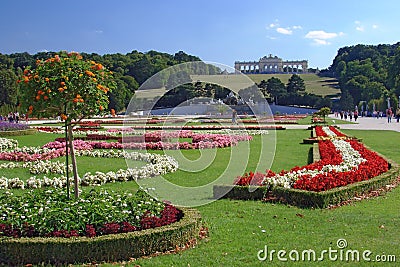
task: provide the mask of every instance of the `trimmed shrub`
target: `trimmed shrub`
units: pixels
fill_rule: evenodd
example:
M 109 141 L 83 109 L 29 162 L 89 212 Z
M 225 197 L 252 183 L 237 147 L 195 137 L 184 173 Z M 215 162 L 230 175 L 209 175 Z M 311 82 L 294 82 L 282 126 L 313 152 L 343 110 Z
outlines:
M 8 131 L 0 131 L 0 137 L 18 136 L 25 135 L 29 135 L 34 134 L 38 131 L 36 129 L 32 129 L 33 128 L 29 129 L 22 130 Z
M 318 192 L 295 189 L 289 189 L 281 187 L 276 187 L 267 192 L 265 186 L 257 187 L 226 185 L 215 185 L 213 189 L 214 194 L 214 198 L 224 198 L 244 200 L 261 200 L 266 198 L 266 193 L 270 199 L 279 200 L 284 203 L 304 208 L 325 208 L 331 205 L 335 205 L 352 198 L 386 186 L 391 183 L 400 176 L 400 167 L 393 161 L 386 159 L 389 163 L 390 167 L 389 171 L 367 180 L 351 184 L 341 187 L 334 188 L 326 191 Z M 230 190 L 227 194 L 224 195 L 220 192 L 226 192 Z
M 179 221 L 172 224 L 156 228 L 135 232 L 117 234 L 113 234 L 90 238 L 85 237 L 67 238 L 0 238 L 0 264 L 14 265 L 35 264 L 57 264 L 57 265 L 100 262 L 106 261 L 106 262 L 126 260 L 156 253 L 168 251 L 183 246 L 190 241 L 197 238 L 201 227 L 202 222 L 200 213 L 194 209 L 180 208 L 185 216 Z

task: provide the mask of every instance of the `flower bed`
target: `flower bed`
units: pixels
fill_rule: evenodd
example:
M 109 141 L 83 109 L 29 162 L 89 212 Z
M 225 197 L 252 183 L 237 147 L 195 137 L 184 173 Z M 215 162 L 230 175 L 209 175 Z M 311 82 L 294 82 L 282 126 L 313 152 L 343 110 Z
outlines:
M 338 188 L 344 188 L 350 185 L 359 183 L 368 184 L 373 187 L 381 182 L 380 179 L 370 182 L 365 182 L 381 175 L 385 180 L 390 180 L 391 175 L 398 172 L 397 165 L 390 163 L 375 152 L 368 149 L 359 142 L 355 140 L 345 140 L 346 136 L 333 127 L 323 127 L 317 126 L 316 131 L 318 137 L 328 138 L 328 140 L 320 140 L 319 144 L 320 160 L 308 165 L 301 167 L 296 167 L 288 171 L 283 171 L 278 174 L 268 171 L 265 173 L 250 173 L 236 179 L 234 183 L 240 187 L 257 186 L 261 187 L 266 191 L 267 195 L 284 196 L 286 201 L 296 195 L 300 194 L 302 199 L 306 195 L 316 198 L 316 195 L 305 192 L 326 192 L 329 197 L 333 189 Z M 338 199 L 334 198 L 330 200 L 319 200 L 317 207 Z M 389 172 L 388 171 L 391 166 L 397 166 Z M 361 188 L 366 191 L 367 186 Z M 385 173 L 390 173 L 388 178 Z M 306 200 L 300 202 L 303 203 L 308 201 Z M 294 192 L 292 196 L 289 192 Z M 315 204 L 317 202 L 309 201 Z M 289 202 L 297 202 L 294 200 Z M 321 201 L 325 203 L 321 205 Z
M 29 129 L 29 125 L 25 124 L 16 123 L 12 123 L 8 122 L 0 121 L 0 132 L 7 131 L 12 131 L 25 130 Z
M 346 136 L 331 127 L 316 127 L 317 137 L 328 137 L 332 140 L 320 140 L 319 143 L 320 160 L 311 164 L 301 167 L 296 167 L 288 171 L 283 171 L 279 174 L 275 174 L 270 171 L 264 174 L 264 178 L 261 182 L 260 178 L 256 177 L 257 185 L 265 185 L 269 187 L 279 186 L 287 188 L 294 188 L 318 192 L 360 181 L 369 179 L 387 171 L 388 167 L 388 162 L 375 153 L 367 149 L 359 142 L 352 140 L 348 141 L 341 139 Z M 253 180 L 248 177 L 248 174 L 243 177 L 238 177 L 236 183 L 240 185 L 246 185 L 246 181 Z M 339 139 L 335 138 L 337 133 L 339 133 Z
M 37 178 L 35 175 L 24 181 L 17 177 L 12 178 L 4 177 L 0 177 L 0 189 L 5 189 L 20 188 L 22 189 L 31 188 L 52 187 L 57 188 L 67 186 L 67 180 L 64 175 L 65 171 L 65 166 L 61 163 L 57 161 L 47 161 L 61 156 L 65 156 L 65 143 L 53 142 L 46 145 L 42 148 L 28 147 L 16 148 L 18 143 L 1 137 L 0 144 L 10 151 L 0 151 L 0 159 L 11 161 L 22 161 L 26 163 L 12 163 L 1 164 L 0 168 L 28 168 L 31 174 L 63 174 L 60 176 Z M 106 151 L 94 150 L 92 146 L 85 141 L 75 140 L 74 145 L 77 156 L 81 156 L 117 158 L 123 158 L 131 160 L 148 162 L 147 164 L 139 168 L 129 168 L 125 170 L 121 169 L 115 172 L 111 171 L 106 173 L 100 172 L 93 173 L 88 172 L 78 179 L 80 185 L 86 186 L 93 185 L 100 185 L 106 183 L 119 181 L 122 182 L 146 178 L 165 174 L 171 172 L 178 170 L 178 163 L 171 156 L 146 153 L 132 152 L 127 152 L 120 150 L 114 150 Z M 71 178 L 70 183 L 73 183 Z
M 143 150 L 145 149 L 149 150 L 174 149 L 203 149 L 228 147 L 237 145 L 241 141 L 248 141 L 252 139 L 251 135 L 217 134 L 205 134 L 195 133 L 191 131 L 184 130 L 180 131 L 169 132 L 163 131 L 147 132 L 140 136 L 113 137 L 106 135 L 88 135 L 85 137 L 78 137 L 75 139 L 81 139 L 88 140 L 92 139 L 99 140 L 106 140 L 115 139 L 119 142 L 104 142 L 84 141 L 80 141 L 81 143 L 93 148 L 104 149 L 136 149 Z M 51 146 L 53 148 L 65 147 L 65 138 L 57 138 L 55 142 L 46 144 L 45 147 Z M 170 140 L 176 138 L 191 138 L 193 142 L 169 142 Z
M 27 135 L 34 134 L 36 130 L 34 129 L 32 129 L 26 124 L 15 123 L 3 122 L 4 121 L 0 122 L 0 137 L 14 136 Z
M 316 124 L 321 124 L 325 123 L 325 120 L 322 118 L 317 116 L 313 116 L 311 120 L 311 123 Z
M 284 130 L 286 129 L 282 126 L 274 125 L 186 125 L 182 126 L 166 125 L 159 126 L 147 125 L 128 125 L 134 129 L 151 130 L 221 130 L 225 129 L 240 130 Z
M 137 231 L 168 225 L 179 220 L 182 215 L 178 209 L 169 204 L 157 201 L 144 192 L 139 191 L 135 194 L 127 193 L 117 194 L 104 191 L 83 191 L 79 199 L 68 199 L 65 190 L 56 189 L 44 191 L 32 191 L 16 196 L 9 192 L 4 192 L 0 197 L 1 206 L 0 211 L 0 237 L 4 236 L 16 238 L 25 237 L 74 237 L 81 236 L 92 237 L 104 235 Z
M 157 201 L 140 191 L 136 194 L 119 194 L 103 191 L 93 191 L 82 194 L 80 200 L 67 200 L 65 195 L 60 191 L 37 193 L 26 193 L 23 198 L 10 195 L 4 195 L 0 197 L 2 213 L 0 220 L 0 233 L 8 238 L 0 238 L 0 264 L 15 265 L 38 264 L 52 264 L 61 265 L 93 262 L 127 260 L 131 258 L 143 256 L 158 252 L 162 252 L 195 243 L 201 229 L 201 218 L 199 213 L 194 210 L 174 207 L 169 204 Z

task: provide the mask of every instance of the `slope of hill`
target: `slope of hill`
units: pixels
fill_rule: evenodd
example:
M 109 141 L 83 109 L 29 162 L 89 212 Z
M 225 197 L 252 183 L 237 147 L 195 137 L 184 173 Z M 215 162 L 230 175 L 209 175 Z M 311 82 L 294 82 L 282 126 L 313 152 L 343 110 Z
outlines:
M 341 92 L 338 86 L 337 80 L 333 78 L 321 77 L 315 74 L 298 74 L 304 80 L 306 87 L 306 92 L 315 94 L 316 95 L 334 97 L 338 96 Z M 221 79 L 225 82 L 231 83 L 228 88 L 242 88 L 248 86 L 248 81 L 241 76 L 237 75 L 230 76 L 228 80 L 224 80 L 222 75 L 191 75 L 192 81 L 206 81 L 212 83 L 218 84 L 221 80 Z M 255 83 L 259 83 L 263 80 L 266 81 L 272 77 L 278 78 L 286 85 L 288 81 L 292 74 L 250 74 L 246 75 Z
M 333 97 L 338 95 L 341 91 L 338 87 L 338 83 L 336 79 L 332 78 L 325 77 L 321 77 L 315 74 L 306 73 L 308 74 L 298 74 L 304 80 L 306 87 L 306 92 L 315 94 L 316 95 Z M 272 77 L 278 78 L 286 85 L 288 81 L 292 74 L 248 74 L 249 78 L 253 80 L 255 83 L 259 83 L 263 80 L 266 81 Z

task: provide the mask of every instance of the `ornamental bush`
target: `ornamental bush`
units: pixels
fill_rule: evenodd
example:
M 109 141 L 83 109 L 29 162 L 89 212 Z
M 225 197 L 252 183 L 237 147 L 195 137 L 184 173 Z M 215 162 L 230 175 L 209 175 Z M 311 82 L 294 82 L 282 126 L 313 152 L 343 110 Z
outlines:
M 71 157 L 73 168 L 74 179 L 76 187 L 74 189 L 76 199 L 79 195 L 78 184 L 78 174 L 73 143 L 73 126 L 79 123 L 83 118 L 87 118 L 101 113 L 107 109 L 109 100 L 109 93 L 111 88 L 115 87 L 115 83 L 112 79 L 112 72 L 109 71 L 102 65 L 93 61 L 85 61 L 79 53 L 74 52 L 68 53 L 63 51 L 53 57 L 45 60 L 38 59 L 35 66 L 28 66 L 23 72 L 23 74 L 18 81 L 20 85 L 20 92 L 22 101 L 21 106 L 22 110 L 26 110 L 26 114 L 41 117 L 51 117 L 60 116 L 65 122 Z
M 158 201 L 151 197 L 145 191 L 138 191 L 134 193 L 116 193 L 103 190 L 93 190 L 82 193 L 79 200 L 68 199 L 66 193 L 58 188 L 44 191 L 32 191 L 26 192 L 21 195 L 15 195 L 7 190 L 0 195 L 0 236 L 4 236 L 17 238 L 22 237 L 62 237 L 66 238 L 80 236 L 94 237 L 102 235 L 129 232 L 153 228 L 170 224 L 179 220 L 182 216 L 180 211 L 172 205 Z

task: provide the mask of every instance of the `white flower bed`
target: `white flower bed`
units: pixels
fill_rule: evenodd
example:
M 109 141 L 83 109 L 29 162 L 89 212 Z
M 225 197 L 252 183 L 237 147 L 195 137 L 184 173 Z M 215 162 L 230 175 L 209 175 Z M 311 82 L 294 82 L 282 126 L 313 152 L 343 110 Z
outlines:
M 0 152 L 7 150 L 12 150 L 17 148 L 18 146 L 18 141 L 16 140 L 4 138 L 0 138 Z
M 122 150 L 107 150 L 109 151 L 99 150 L 94 151 L 88 150 L 80 150 L 75 152 L 77 156 L 84 156 L 110 158 L 123 158 L 136 161 L 143 161 L 149 163 L 139 168 L 129 168 L 125 170 L 121 169 L 115 172 L 111 171 L 106 173 L 98 172 L 93 174 L 89 172 L 83 175 L 83 177 L 78 179 L 79 184 L 83 186 L 96 185 L 100 185 L 106 183 L 120 181 L 128 181 L 147 178 L 173 172 L 178 169 L 178 164 L 176 160 L 170 156 L 146 153 L 132 152 L 126 152 Z M 51 178 L 46 176 L 39 178 L 32 176 L 25 182 L 18 177 L 14 178 L 0 177 L 0 189 L 22 188 L 20 189 L 29 188 L 54 187 L 56 188 L 65 187 L 67 183 L 66 175 L 62 175 L 58 177 L 55 176 Z M 10 162 L 0 164 L 0 169 L 28 168 L 31 174 L 65 174 L 65 168 L 65 164 L 58 161 L 35 161 L 33 162 L 18 163 Z M 28 152 L 36 152 L 50 151 L 49 149 L 33 148 L 25 147 L 17 150 L 22 150 Z M 71 171 L 72 167 L 70 164 L 69 168 Z M 71 184 L 73 179 L 70 179 Z

